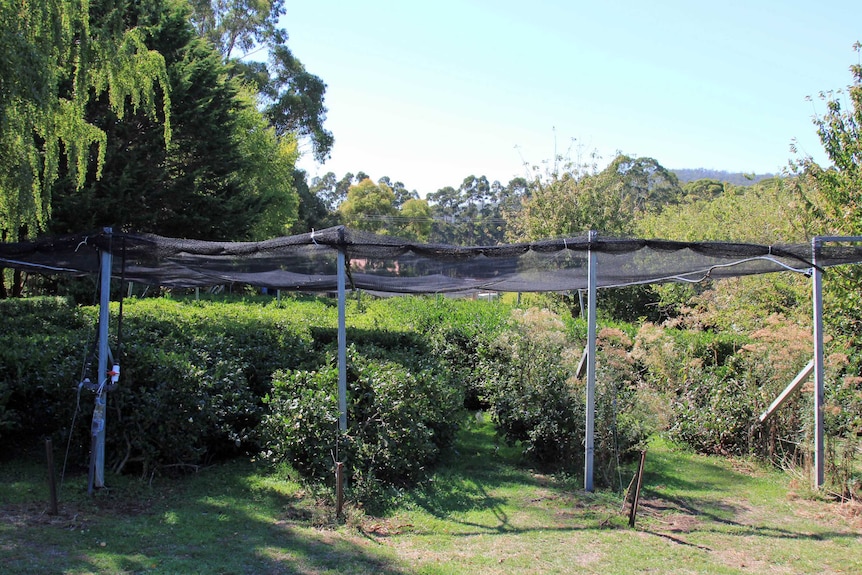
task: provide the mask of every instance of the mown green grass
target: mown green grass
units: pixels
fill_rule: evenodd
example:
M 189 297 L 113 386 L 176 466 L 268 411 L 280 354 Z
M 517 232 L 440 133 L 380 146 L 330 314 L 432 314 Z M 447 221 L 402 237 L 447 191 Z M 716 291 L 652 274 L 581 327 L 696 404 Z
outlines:
M 0 469 L 0 573 L 243 573 L 361 573 L 445 575 L 509 573 L 862 573 L 860 508 L 793 494 L 800 491 L 787 476 L 749 461 L 705 457 L 678 450 L 655 440 L 648 451 L 643 497 L 635 528 L 629 528 L 619 492 L 584 493 L 578 478 L 547 476 L 523 466 L 517 449 L 498 443 L 490 423 L 471 420 L 436 472 L 416 488 L 391 492 L 387 510 L 378 516 L 349 505 L 345 520 L 335 521 L 329 492 L 301 485 L 288 473 L 237 460 L 179 478 L 109 477 L 110 489 L 86 496 L 86 477 L 68 477 L 62 487 L 59 517 L 48 516 L 45 464 L 37 460 L 5 462 Z M 630 478 L 634 468 L 627 468 L 623 475 Z

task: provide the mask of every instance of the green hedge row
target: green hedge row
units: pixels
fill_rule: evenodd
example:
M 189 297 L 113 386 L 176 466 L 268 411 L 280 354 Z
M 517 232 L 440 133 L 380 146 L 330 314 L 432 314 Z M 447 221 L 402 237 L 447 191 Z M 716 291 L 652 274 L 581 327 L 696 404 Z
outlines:
M 265 444 L 274 436 L 260 426 L 266 414 L 278 413 L 286 382 L 301 373 L 328 372 L 336 349 L 337 307 L 328 299 L 288 297 L 277 302 L 272 298 L 230 302 L 160 299 L 131 299 L 123 302 L 120 385 L 108 395 L 106 451 L 109 465 L 116 470 L 148 473 L 158 469 L 195 465 L 240 452 L 256 453 L 278 447 Z M 364 471 L 368 477 L 391 483 L 416 477 L 414 466 L 430 464 L 440 449 L 450 443 L 460 422 L 459 410 L 463 408 L 464 386 L 434 350 L 433 341 L 447 317 L 470 316 L 470 330 L 479 331 L 487 305 L 412 297 L 404 300 L 349 301 L 348 341 L 353 343 L 350 418 L 364 432 L 353 441 L 354 457 L 375 462 Z M 89 447 L 93 392 L 78 387 L 85 375 L 96 381 L 94 356 L 97 308 L 77 307 L 63 299 L 0 300 L 0 311 L 10 324 L 0 337 L 0 439 L 7 453 L 34 446 L 41 437 L 53 436 L 58 444 L 73 446 L 69 459 L 86 464 Z M 374 426 L 365 421 L 379 413 L 396 416 L 387 396 L 396 393 L 410 394 L 409 424 Z M 427 437 L 429 457 L 400 457 L 396 435 Z M 111 346 L 117 354 L 119 305 L 112 303 Z M 401 467 L 381 464 L 382 459 L 402 460 Z M 330 448 L 325 449 L 323 459 L 330 459 Z M 383 438 L 369 435 L 376 428 Z M 463 311 L 473 306 L 478 312 Z
M 199 464 L 240 453 L 263 454 L 288 462 L 310 477 L 328 476 L 336 450 L 355 475 L 353 484 L 368 490 L 415 480 L 453 440 L 465 408 L 488 410 L 505 440 L 521 445 L 527 461 L 544 468 L 581 472 L 583 462 L 585 386 L 575 372 L 587 333 L 584 322 L 534 308 L 523 310 L 509 304 L 434 298 L 353 299 L 348 302 L 350 428 L 346 434 L 338 434 L 335 368 L 337 309 L 334 301 L 324 298 L 285 297 L 224 301 L 129 299 L 124 302 L 122 345 L 117 336 L 118 303 L 112 304 L 112 347 L 118 351 L 123 370 L 118 387 L 108 395 L 106 454 L 113 470 L 144 473 Z M 602 322 L 599 338 L 595 459 L 600 483 L 615 483 L 616 463 L 634 455 L 649 434 L 664 429 L 672 438 L 706 452 L 743 453 L 775 443 L 776 437 L 804 433 L 805 394 L 794 399 L 764 433 L 753 434 L 752 422 L 806 360 L 805 331 L 778 324 L 760 333 L 741 335 Z M 0 301 L 5 328 L 0 335 L 0 445 L 4 454 L 36 445 L 41 437 L 54 436 L 56 444 L 71 445 L 70 461 L 87 464 L 93 393 L 78 386 L 84 375 L 93 374 L 97 309 L 54 298 Z M 859 430 L 859 378 L 845 377 L 843 386 L 827 393 L 837 406 L 828 411 L 830 427 L 847 435 Z M 850 360 L 835 368 L 836 378 L 854 369 Z

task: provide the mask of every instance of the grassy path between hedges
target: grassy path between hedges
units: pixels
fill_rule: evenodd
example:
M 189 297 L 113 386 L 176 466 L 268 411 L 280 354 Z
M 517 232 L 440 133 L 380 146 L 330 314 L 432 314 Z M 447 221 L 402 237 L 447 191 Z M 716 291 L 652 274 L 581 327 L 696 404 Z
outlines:
M 0 465 L 0 573 L 303 574 L 399 574 L 696 573 L 826 573 L 862 573 L 862 506 L 802 498 L 789 477 L 744 461 L 702 457 L 673 450 L 656 441 L 648 453 L 643 498 L 636 528 L 630 529 L 621 511 L 621 496 L 612 492 L 584 493 L 575 482 L 537 474 L 521 466 L 514 451 L 496 444 L 489 424 L 475 424 L 461 434 L 456 452 L 448 457 L 440 471 L 420 487 L 399 494 L 392 511 L 380 518 L 349 508 L 347 522 L 334 524 L 330 505 L 295 482 L 244 460 L 212 467 L 180 479 L 155 478 L 152 482 L 126 477 L 109 478 L 110 489 L 86 496 L 86 477 L 66 478 L 61 492 L 60 515 L 48 516 L 46 474 L 43 462 L 6 462 Z

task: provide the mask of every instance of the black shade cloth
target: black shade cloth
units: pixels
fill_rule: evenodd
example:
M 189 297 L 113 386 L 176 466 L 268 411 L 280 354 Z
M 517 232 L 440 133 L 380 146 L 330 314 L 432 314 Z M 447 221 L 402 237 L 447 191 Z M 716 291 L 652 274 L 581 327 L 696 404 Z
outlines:
M 526 243 L 470 247 L 416 243 L 400 238 L 373 234 L 339 227 L 258 242 L 224 242 L 178 239 L 146 234 L 101 232 L 40 239 L 30 242 L 0 244 L 0 266 L 46 275 L 98 275 L 102 249 L 113 253 L 112 275 L 134 282 L 169 287 L 200 287 L 231 283 L 285 290 L 324 292 L 337 289 L 337 251 L 345 253 L 349 288 L 389 294 L 469 293 L 479 291 L 520 292 L 557 292 L 588 288 L 589 254 L 595 255 L 598 288 L 662 282 L 687 282 L 790 270 L 804 272 L 813 268 L 811 244 L 772 245 L 720 242 L 693 242 L 605 237 L 594 234 Z M 862 247 L 832 244 L 819 249 L 818 267 L 862 262 Z

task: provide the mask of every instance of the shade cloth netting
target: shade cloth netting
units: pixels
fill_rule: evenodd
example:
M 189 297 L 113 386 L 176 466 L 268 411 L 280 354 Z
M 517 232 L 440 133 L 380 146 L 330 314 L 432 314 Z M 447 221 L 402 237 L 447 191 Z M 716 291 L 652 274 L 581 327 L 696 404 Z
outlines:
M 638 284 L 723 278 L 788 270 L 805 271 L 812 267 L 811 244 L 771 245 L 719 242 L 690 242 L 605 237 L 593 234 L 574 237 L 504 245 L 467 247 L 416 242 L 338 227 L 258 242 L 221 242 L 178 239 L 145 234 L 102 232 L 47 238 L 29 242 L 0 244 L 0 266 L 46 275 L 91 275 L 100 273 L 100 251 L 107 250 L 113 254 L 112 275 L 134 282 L 169 287 L 198 287 L 235 283 L 283 290 L 330 291 L 337 289 L 337 251 L 345 253 L 348 288 L 392 294 L 465 293 L 480 291 L 538 292 L 587 289 L 589 253 L 596 255 L 597 287 L 615 287 Z M 844 245 L 822 246 L 817 263 L 819 267 L 862 262 L 862 248 Z

